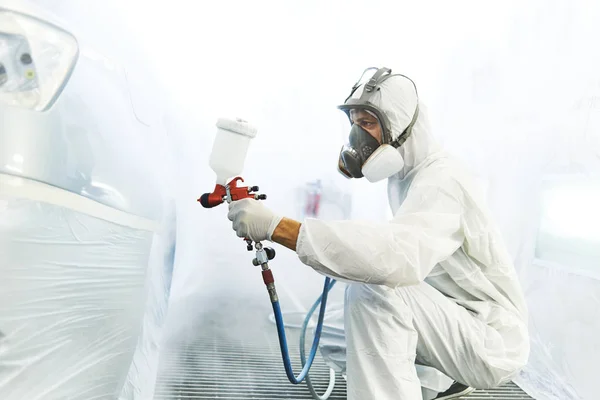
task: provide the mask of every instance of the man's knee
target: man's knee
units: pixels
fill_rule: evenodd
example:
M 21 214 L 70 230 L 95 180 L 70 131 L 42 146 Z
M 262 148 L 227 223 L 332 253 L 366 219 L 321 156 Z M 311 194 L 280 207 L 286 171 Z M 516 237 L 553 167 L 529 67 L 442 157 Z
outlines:
M 395 293 L 393 289 L 377 285 L 353 284 L 348 289 L 346 300 L 344 317 L 347 336 L 348 350 L 352 347 L 353 340 L 358 338 L 365 343 L 369 343 L 373 348 L 383 352 L 380 357 L 390 357 L 395 354 L 404 359 L 408 356 L 413 362 L 416 355 L 418 336 L 413 324 L 413 312 L 404 302 L 402 298 Z
M 410 310 L 402 297 L 398 295 L 397 289 L 393 289 L 380 285 L 358 284 L 350 284 L 346 297 L 346 311 L 350 312 L 355 311 L 374 310 L 378 311 L 380 316 L 388 316 L 400 314 L 404 317 L 410 316 Z

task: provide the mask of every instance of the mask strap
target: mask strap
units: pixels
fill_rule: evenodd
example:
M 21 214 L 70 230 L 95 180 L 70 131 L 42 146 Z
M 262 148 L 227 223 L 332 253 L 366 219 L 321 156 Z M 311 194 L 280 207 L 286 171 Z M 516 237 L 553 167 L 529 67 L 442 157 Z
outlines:
M 390 143 L 393 147 L 397 148 L 401 146 L 408 138 L 412 133 L 412 129 L 417 120 L 419 113 L 419 109 L 418 104 L 417 102 L 417 106 L 415 110 L 413 118 L 409 124 L 399 137 L 395 140 Z M 417 100 L 418 101 L 418 97 Z
M 366 69 L 365 69 L 358 80 L 356 82 L 353 86 L 351 92 L 344 102 L 345 102 L 352 97 L 352 96 L 355 92 L 361 85 L 362 80 L 364 76 L 368 71 L 373 70 L 378 70 L 373 76 L 370 80 L 369 83 L 370 84 L 378 73 L 383 69 L 387 69 L 388 68 L 384 68 L 380 69 L 376 67 L 370 67 Z M 379 76 L 381 75 L 380 73 Z
M 366 92 L 367 93 L 371 94 L 372 91 L 377 88 L 379 84 L 386 80 L 389 76 L 382 79 L 379 79 L 385 74 L 391 74 L 391 69 L 387 68 L 382 68 L 377 71 L 365 85 L 365 89 L 363 93 L 364 97 Z

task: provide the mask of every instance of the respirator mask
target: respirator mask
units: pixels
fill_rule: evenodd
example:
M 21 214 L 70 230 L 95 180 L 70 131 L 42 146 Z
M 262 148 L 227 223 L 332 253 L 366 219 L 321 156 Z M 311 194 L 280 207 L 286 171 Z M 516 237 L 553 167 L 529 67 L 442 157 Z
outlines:
M 372 98 L 381 88 L 381 84 L 393 76 L 401 76 L 411 81 L 417 90 L 413 80 L 401 74 L 391 74 L 391 68 L 378 68 L 373 76 L 365 85 L 362 95 L 358 98 L 351 97 L 361 85 L 361 81 L 365 73 L 376 68 L 367 68 L 353 87 L 349 96 L 339 108 L 346 113 L 352 125 L 349 136 L 349 142 L 342 147 L 338 162 L 338 171 L 348 179 L 365 177 L 371 182 L 376 182 L 388 178 L 402 169 L 404 165 L 404 161 L 398 149 L 407 139 L 411 133 L 418 116 L 418 94 L 417 98 L 417 106 L 410 123 L 396 139 L 392 140 L 392 127 L 387 115 L 373 103 Z M 351 116 L 351 110 L 360 110 L 365 111 L 376 118 L 381 128 L 381 143 L 362 127 L 354 122 Z

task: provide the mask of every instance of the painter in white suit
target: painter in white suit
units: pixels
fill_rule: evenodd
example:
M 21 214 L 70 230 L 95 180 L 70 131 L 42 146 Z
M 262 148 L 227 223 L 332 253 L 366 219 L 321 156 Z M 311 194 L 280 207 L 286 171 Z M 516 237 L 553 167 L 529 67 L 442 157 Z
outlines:
M 377 400 L 422 399 L 421 386 L 416 364 L 434 368 L 456 382 L 436 399 L 452 399 L 477 388 L 495 387 L 513 378 L 527 362 L 529 351 L 526 304 L 512 261 L 470 174 L 435 142 L 431 134 L 424 105 L 420 102 L 416 86 L 409 78 L 382 67 L 364 84 L 357 83 L 343 105 L 339 107 L 347 113 L 352 124 L 348 144 L 340 151 L 339 170 L 349 178 L 365 178 L 372 182 L 388 179 L 388 197 L 394 216 L 389 222 L 327 221 L 309 218 L 301 223 L 278 215 L 256 200 L 231 202 L 229 217 L 238 236 L 251 238 L 255 241 L 271 240 L 296 251 L 301 261 L 320 273 L 349 283 L 345 299 L 344 322 L 349 400 Z

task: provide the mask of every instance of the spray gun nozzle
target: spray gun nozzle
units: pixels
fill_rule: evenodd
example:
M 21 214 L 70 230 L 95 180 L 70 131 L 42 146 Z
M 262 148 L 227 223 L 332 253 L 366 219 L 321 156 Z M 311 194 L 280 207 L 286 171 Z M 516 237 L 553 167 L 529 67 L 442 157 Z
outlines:
M 205 208 L 212 208 L 219 205 L 224 202 L 223 195 L 216 190 L 212 193 L 206 193 L 201 196 L 197 201 Z

